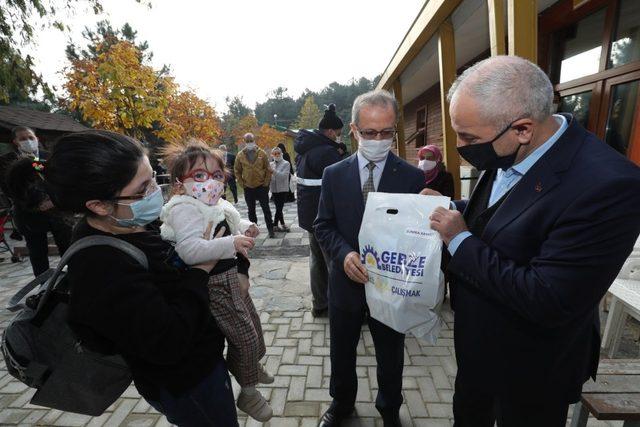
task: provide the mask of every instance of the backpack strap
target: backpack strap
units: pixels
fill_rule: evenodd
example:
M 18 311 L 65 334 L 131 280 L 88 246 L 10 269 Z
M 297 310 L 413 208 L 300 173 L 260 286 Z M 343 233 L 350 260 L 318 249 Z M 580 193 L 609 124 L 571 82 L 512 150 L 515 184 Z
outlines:
M 10 311 L 14 312 L 24 308 L 23 299 L 34 289 L 38 286 L 45 285 L 45 291 L 40 299 L 39 308 L 46 301 L 53 290 L 64 267 L 67 266 L 72 256 L 78 252 L 89 247 L 98 246 L 110 246 L 118 249 L 134 259 L 143 267 L 148 271 L 148 260 L 144 252 L 135 246 L 127 242 L 117 238 L 109 236 L 94 235 L 82 238 L 73 243 L 65 252 L 55 269 L 51 269 L 37 277 L 18 291 L 9 301 L 6 308 Z

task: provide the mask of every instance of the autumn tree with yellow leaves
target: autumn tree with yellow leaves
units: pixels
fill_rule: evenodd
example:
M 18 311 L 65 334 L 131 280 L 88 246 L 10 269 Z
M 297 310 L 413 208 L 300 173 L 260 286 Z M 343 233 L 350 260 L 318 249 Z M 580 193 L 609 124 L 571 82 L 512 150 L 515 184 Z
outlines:
M 65 88 L 69 97 L 63 101 L 65 107 L 80 114 L 84 120 L 94 127 L 120 132 L 141 139 L 147 131 L 172 144 L 193 137 L 213 145 L 217 143 L 221 135 L 220 122 L 213 107 L 190 90 L 180 91 L 167 67 L 157 70 L 149 65 L 151 54 L 146 52 L 146 43 L 135 45 L 135 32 L 126 24 L 122 31 L 114 30 L 107 22 L 100 22 L 96 32 L 86 32 L 90 43 L 87 49 L 78 54 L 75 45 L 68 46 L 68 55 L 71 65 L 66 72 Z

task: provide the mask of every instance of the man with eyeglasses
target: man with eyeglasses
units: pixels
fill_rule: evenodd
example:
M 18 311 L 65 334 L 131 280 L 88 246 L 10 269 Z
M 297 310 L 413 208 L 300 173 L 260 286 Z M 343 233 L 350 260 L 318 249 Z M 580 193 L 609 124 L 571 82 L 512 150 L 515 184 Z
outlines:
M 257 224 L 256 205 L 256 201 L 259 203 L 262 209 L 269 238 L 275 238 L 273 222 L 269 204 L 269 188 L 271 181 L 272 171 L 270 167 L 269 158 L 265 151 L 258 147 L 255 141 L 255 136 L 251 133 L 244 134 L 245 147 L 237 154 L 234 167 L 234 171 L 238 185 L 244 188 L 244 195 L 248 208 L 248 215 L 250 221 Z
M 319 427 L 338 427 L 354 410 L 358 384 L 356 372 L 356 351 L 364 319 L 369 323 L 376 353 L 378 392 L 376 399 L 376 407 L 382 416 L 384 427 L 400 427 L 399 410 L 403 400 L 401 392 L 404 357 L 404 335 L 370 317 L 367 309 L 364 286 L 369 279 L 359 253 L 358 236 L 367 199 L 369 192 L 404 193 L 419 193 L 425 185 L 423 172 L 390 152 L 396 133 L 398 106 L 394 97 L 387 91 L 377 90 L 360 95 L 353 104 L 351 129 L 358 142 L 358 152 L 346 159 L 325 169 L 322 179 L 321 194 L 317 217 L 314 223 L 316 237 L 330 260 L 329 283 L 329 305 L 331 370 L 330 393 L 334 400 L 320 420 Z
M 298 222 L 301 228 L 307 231 L 309 236 L 310 256 L 309 262 L 310 278 L 310 285 L 312 293 L 312 316 L 317 317 L 328 317 L 328 264 L 313 231 L 313 222 L 317 216 L 323 172 L 329 166 L 338 162 L 343 159 L 344 152 L 340 152 L 341 135 L 344 125 L 342 120 L 337 116 L 335 104 L 330 104 L 324 113 L 317 130 L 311 130 L 300 129 L 293 146 L 296 152 Z
M 597 373 L 600 344 L 599 304 L 632 249 L 640 230 L 640 169 L 586 130 L 570 114 L 553 114 L 553 87 L 546 74 L 536 65 L 519 57 L 499 56 L 482 61 L 466 70 L 454 83 L 449 92 L 451 123 L 456 133 L 459 154 L 478 169 L 484 171 L 469 201 L 455 201 L 455 209 L 436 209 L 431 215 L 431 228 L 439 232 L 452 257 L 447 267 L 451 275 L 451 304 L 455 314 L 454 333 L 457 370 L 453 400 L 454 426 L 492 427 L 496 421 L 501 427 L 565 427 L 569 404 L 579 401 L 583 384 Z

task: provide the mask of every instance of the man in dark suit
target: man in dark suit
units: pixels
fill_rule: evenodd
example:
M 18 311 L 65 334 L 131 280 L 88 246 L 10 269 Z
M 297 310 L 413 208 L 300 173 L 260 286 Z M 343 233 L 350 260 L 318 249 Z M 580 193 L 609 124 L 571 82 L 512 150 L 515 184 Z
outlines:
M 423 173 L 390 152 L 394 137 L 398 108 L 395 99 L 387 91 L 374 91 L 362 95 L 354 101 L 351 128 L 359 143 L 358 152 L 346 159 L 326 168 L 323 174 L 318 214 L 314 224 L 316 238 L 329 259 L 329 301 L 331 373 L 330 392 L 334 402 L 320 420 L 320 427 L 340 426 L 343 420 L 353 412 L 357 389 L 356 362 L 356 349 L 360 336 L 362 322 L 366 315 L 374 343 L 378 367 L 377 378 L 379 389 L 375 406 L 381 414 L 386 427 L 400 426 L 399 411 L 402 401 L 401 391 L 404 356 L 404 336 L 369 316 L 367 310 L 364 285 L 368 280 L 367 272 L 361 261 L 358 242 L 358 235 L 368 194 L 373 191 L 393 193 L 418 193 L 424 186 Z
M 548 77 L 537 66 L 519 57 L 492 57 L 469 68 L 456 80 L 449 93 L 451 118 L 461 156 L 484 172 L 469 201 L 455 203 L 457 210 L 436 209 L 431 216 L 431 227 L 439 232 L 452 256 L 448 268 L 451 275 L 451 301 L 455 313 L 454 336 L 458 367 L 453 404 L 455 426 L 493 427 L 495 419 L 501 427 L 565 426 L 569 404 L 579 400 L 583 383 L 596 374 L 599 359 L 600 337 L 598 305 L 630 252 L 640 231 L 640 169 L 583 128 L 571 115 L 552 115 L 553 89 Z
M 232 193 L 234 199 L 234 203 L 238 203 L 237 188 L 236 179 L 234 173 L 234 169 L 236 156 L 228 152 L 226 145 L 223 144 L 218 147 L 224 153 L 224 159 L 226 167 L 229 172 L 228 179 L 226 183 L 229 187 Z M 226 194 L 226 187 L 225 192 Z

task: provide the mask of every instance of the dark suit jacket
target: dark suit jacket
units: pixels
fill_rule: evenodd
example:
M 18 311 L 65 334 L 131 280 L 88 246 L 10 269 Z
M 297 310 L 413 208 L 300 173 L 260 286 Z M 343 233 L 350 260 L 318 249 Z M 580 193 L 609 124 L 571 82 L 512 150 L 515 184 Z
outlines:
M 493 392 L 577 401 L 583 383 L 597 372 L 600 345 L 598 305 L 629 254 L 640 231 L 640 168 L 585 130 L 567 114 L 570 126 L 561 137 L 520 180 L 488 223 L 481 236 L 472 236 L 463 241 L 450 261 L 452 303 L 455 311 L 454 331 L 459 381 Z M 464 209 L 465 203 L 458 203 L 458 209 Z
M 329 303 L 349 311 L 360 311 L 365 303 L 364 286 L 350 280 L 343 271 L 344 259 L 349 252 L 354 251 L 359 252 L 358 236 L 364 211 L 357 154 L 353 154 L 348 158 L 326 168 L 323 174 L 320 200 L 317 217 L 314 223 L 315 236 L 330 260 L 329 277 Z M 392 153 L 389 153 L 378 187 L 378 192 L 395 193 L 419 193 L 424 187 L 424 176 L 422 171 L 412 166 Z
M 229 172 L 229 174 L 231 178 L 235 178 L 234 171 L 235 162 L 236 156 L 232 154 L 227 152 L 225 155 L 225 160 L 226 166 Z

